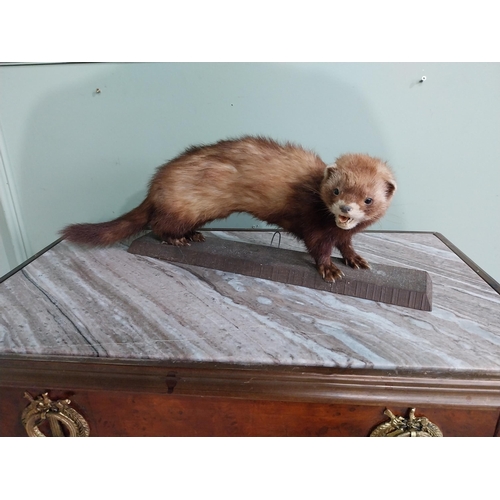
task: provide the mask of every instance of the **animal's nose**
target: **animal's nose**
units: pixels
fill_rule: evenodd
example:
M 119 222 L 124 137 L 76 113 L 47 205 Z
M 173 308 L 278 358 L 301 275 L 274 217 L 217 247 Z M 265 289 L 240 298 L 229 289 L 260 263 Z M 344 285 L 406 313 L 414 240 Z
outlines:
M 347 213 L 351 211 L 352 209 L 352 207 L 348 205 L 342 205 L 341 207 L 340 205 L 340 209 L 343 213 Z

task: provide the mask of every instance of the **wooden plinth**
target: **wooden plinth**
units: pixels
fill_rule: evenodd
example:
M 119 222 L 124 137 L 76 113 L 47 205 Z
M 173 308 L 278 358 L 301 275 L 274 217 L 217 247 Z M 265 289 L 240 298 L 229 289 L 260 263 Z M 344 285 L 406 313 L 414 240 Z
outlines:
M 156 258 L 170 262 L 205 267 L 304 287 L 416 309 L 428 311 L 432 310 L 432 283 L 429 275 L 426 271 L 377 264 L 373 264 L 370 270 L 353 269 L 343 264 L 340 258 L 331 258 L 344 274 L 344 278 L 334 283 L 325 282 L 318 273 L 309 254 L 302 252 L 229 240 L 208 236 L 203 243 L 193 243 L 189 246 L 180 247 L 163 244 L 150 233 L 133 241 L 129 248 L 130 253 Z

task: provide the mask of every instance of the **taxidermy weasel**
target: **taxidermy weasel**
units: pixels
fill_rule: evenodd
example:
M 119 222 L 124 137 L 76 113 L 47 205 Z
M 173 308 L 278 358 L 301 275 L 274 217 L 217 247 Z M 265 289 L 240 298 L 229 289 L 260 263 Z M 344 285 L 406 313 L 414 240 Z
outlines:
M 396 189 L 396 182 L 388 166 L 381 160 L 362 154 L 346 154 L 338 158 L 333 164 L 327 165 L 314 153 L 291 143 L 281 144 L 268 138 L 247 136 L 239 139 L 221 141 L 211 145 L 195 146 L 160 167 L 150 181 L 147 197 L 138 207 L 110 222 L 68 225 L 61 232 L 62 236 L 72 242 L 97 246 L 109 245 L 149 227 L 165 243 L 175 245 L 189 245 L 191 241 L 204 241 L 204 237 L 196 229 L 213 220 L 224 218 L 235 212 L 247 212 L 259 219 L 279 226 L 304 242 L 322 277 L 331 282 L 342 277 L 342 271 L 331 262 L 332 247 L 337 247 L 346 264 L 354 268 L 369 268 L 367 261 L 356 253 L 351 242 L 353 236 L 378 220 L 385 214 Z

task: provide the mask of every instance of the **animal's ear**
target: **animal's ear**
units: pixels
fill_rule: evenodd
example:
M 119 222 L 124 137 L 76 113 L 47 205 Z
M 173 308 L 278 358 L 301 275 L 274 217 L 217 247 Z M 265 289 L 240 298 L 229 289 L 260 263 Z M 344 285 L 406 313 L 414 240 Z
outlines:
M 334 164 L 327 165 L 325 169 L 324 176 L 324 180 L 326 180 L 330 178 L 335 172 L 337 169 L 338 168 L 336 163 L 332 163 Z
M 388 199 L 391 198 L 394 194 L 397 188 L 397 186 L 395 182 L 393 181 L 386 181 L 386 194 Z

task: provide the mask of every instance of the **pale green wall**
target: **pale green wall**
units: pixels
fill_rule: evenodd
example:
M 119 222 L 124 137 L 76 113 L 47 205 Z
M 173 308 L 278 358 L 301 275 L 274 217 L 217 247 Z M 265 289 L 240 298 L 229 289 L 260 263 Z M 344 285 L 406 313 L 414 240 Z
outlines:
M 194 143 L 205 143 L 246 134 L 264 134 L 280 140 L 292 140 L 316 151 L 328 162 L 343 152 L 365 152 L 386 159 L 396 172 L 399 188 L 389 213 L 375 228 L 439 231 L 500 282 L 500 133 L 500 64 L 382 63 L 227 64 L 223 63 L 183 64 L 134 64 L 73 64 L 0 67 L 0 126 L 3 167 L 11 177 L 20 228 L 14 239 L 23 238 L 27 255 L 36 252 L 54 240 L 63 224 L 80 221 L 103 221 L 115 217 L 141 202 L 154 168 Z M 255 225 L 249 217 L 238 217 L 229 224 Z M 0 222 L 3 240 L 13 235 L 6 232 L 6 226 Z M 427 78 L 424 83 L 417 83 L 424 74 Z

